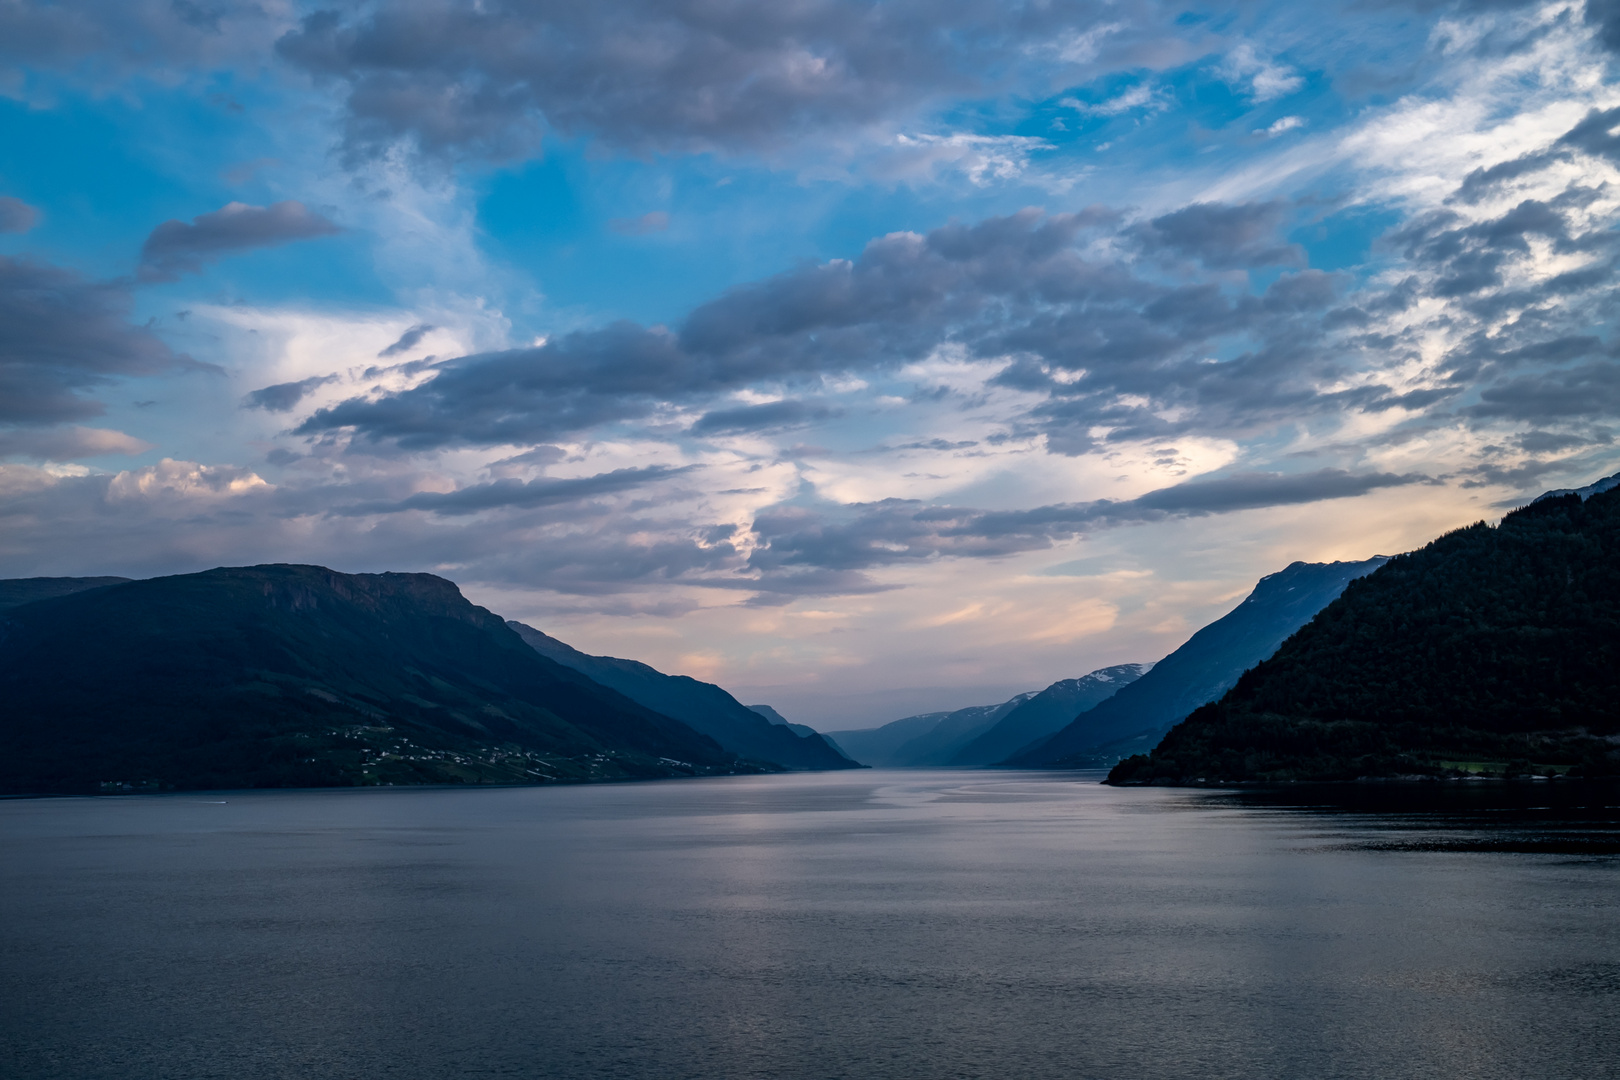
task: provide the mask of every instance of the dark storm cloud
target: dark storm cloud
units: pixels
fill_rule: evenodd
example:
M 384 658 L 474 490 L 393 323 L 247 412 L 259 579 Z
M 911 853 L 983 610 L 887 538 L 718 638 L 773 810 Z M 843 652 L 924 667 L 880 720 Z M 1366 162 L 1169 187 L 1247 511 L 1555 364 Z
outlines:
M 1095 530 L 1182 517 L 1217 514 L 1359 496 L 1375 490 L 1431 482 L 1420 475 L 1359 474 L 1329 469 L 1298 475 L 1251 473 L 1213 480 L 1191 482 L 1155 491 L 1133 500 L 1048 505 L 1028 510 L 988 512 L 930 505 L 911 500 L 892 499 L 853 507 L 854 514 L 840 521 L 801 507 L 782 507 L 758 514 L 752 526 L 758 541 L 748 563 L 763 575 L 762 589 L 771 590 L 774 575 L 806 566 L 847 573 L 941 557 L 995 557 L 1044 548 Z
M 261 208 L 234 201 L 216 211 L 200 215 L 188 223 L 172 219 L 155 227 L 143 245 L 141 253 L 141 277 L 145 280 L 171 280 L 183 273 L 200 271 L 205 263 L 226 255 L 339 233 L 341 228 L 319 213 L 310 210 L 300 202 L 288 200 Z
M 0 196 L 0 233 L 26 233 L 38 223 L 40 215 L 36 208 L 12 196 Z
M 702 416 L 691 428 L 692 433 L 700 436 L 774 431 L 799 426 L 831 417 L 834 410 L 791 399 L 776 402 L 712 411 Z
M 338 380 L 336 375 L 312 377 L 297 381 L 273 385 L 252 391 L 243 398 L 243 406 L 274 412 L 286 412 L 295 408 L 302 399 L 317 388 Z
M 73 272 L 34 261 L 0 256 L 0 423 L 37 425 L 77 420 L 99 415 L 104 407 L 83 392 L 123 377 L 156 375 L 188 364 L 148 329 L 132 325 L 128 319 L 133 300 L 126 286 L 88 281 Z
M 352 158 L 368 157 L 404 140 L 425 152 L 513 157 L 533 152 L 544 126 L 639 151 L 738 149 L 790 146 L 811 134 L 914 113 L 948 95 L 980 94 L 1015 87 L 1049 93 L 1051 73 L 1063 70 L 1072 82 L 1121 65 L 1138 66 L 1161 39 L 1172 36 L 1175 11 L 1139 6 L 1123 27 L 1116 6 L 1096 0 L 897 0 L 810 0 L 789 4 L 654 0 L 585 4 L 554 0 L 492 0 L 476 5 L 440 0 L 311 13 L 275 46 L 282 59 L 347 91 L 346 147 Z M 1063 61 L 1064 46 L 1109 24 L 1084 65 Z
M 436 328 L 430 324 L 420 324 L 411 327 L 402 334 L 400 338 L 377 354 L 378 358 L 388 358 L 408 352 L 415 348 L 426 335 Z
M 447 493 L 423 492 L 392 503 L 366 503 L 349 506 L 338 512 L 350 515 L 386 513 L 421 510 L 447 516 L 467 515 L 493 509 L 510 508 L 528 509 L 576 502 L 593 497 L 644 486 L 690 472 L 693 467 L 650 466 L 623 469 L 581 478 L 539 478 L 525 482 L 510 479 L 466 487 Z

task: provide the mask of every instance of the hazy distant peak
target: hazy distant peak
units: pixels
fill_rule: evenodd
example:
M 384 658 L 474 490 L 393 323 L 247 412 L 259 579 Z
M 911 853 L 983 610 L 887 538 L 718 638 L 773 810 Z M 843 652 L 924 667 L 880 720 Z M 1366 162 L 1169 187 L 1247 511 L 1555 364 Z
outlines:
M 1578 495 L 1585 501 L 1595 495 L 1608 491 L 1620 485 L 1620 473 L 1615 473 L 1580 488 L 1551 490 L 1537 497 L 1533 502 L 1539 502 L 1547 499 L 1560 497 L 1573 494 Z
M 745 707 L 750 710 L 765 718 L 773 724 L 781 726 L 790 726 L 790 722 L 778 711 L 769 705 L 762 704 L 746 705 Z

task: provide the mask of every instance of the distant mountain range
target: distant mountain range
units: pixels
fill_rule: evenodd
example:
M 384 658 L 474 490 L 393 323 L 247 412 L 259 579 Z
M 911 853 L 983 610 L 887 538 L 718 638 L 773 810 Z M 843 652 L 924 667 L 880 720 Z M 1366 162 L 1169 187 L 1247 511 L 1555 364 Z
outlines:
M 1110 783 L 1346 779 L 1362 776 L 1550 773 L 1612 775 L 1620 771 L 1620 475 L 1575 491 L 1550 493 L 1491 527 L 1483 522 L 1454 531 L 1356 581 L 1217 702 L 1202 706 L 1168 733 L 1151 754 L 1131 756 L 1113 768 Z
M 539 654 L 576 671 L 650 709 L 676 719 L 710 737 L 726 749 L 745 758 L 773 762 L 791 769 L 834 769 L 859 767 L 813 731 L 798 732 L 784 722 L 774 723 L 756 709 L 744 706 L 721 687 L 685 676 L 671 676 L 637 661 L 586 654 L 521 622 L 509 621 L 506 625 Z
M 0 585 L 0 793 L 239 787 L 626 779 L 781 770 L 779 762 L 741 757 L 700 732 L 538 653 L 496 615 L 465 600 L 452 582 L 426 574 L 343 574 L 315 566 L 272 565 L 151 579 L 26 579 Z
M 793 723 L 771 706 L 762 704 L 746 706 L 749 710 L 765 718 L 771 723 L 786 727 L 802 735 L 807 736 L 818 733 L 812 728 L 807 725 Z M 827 738 L 823 734 L 822 739 Z
M 1069 724 L 1075 715 L 1089 710 L 1136 684 L 1156 667 L 1150 663 L 1117 665 L 1097 670 L 1077 679 L 1061 680 L 1020 702 L 986 730 L 958 749 L 951 757 L 950 764 L 978 766 L 996 764 L 1032 742 L 1043 742 Z
M 1247 598 L 1233 611 L 1205 627 L 1143 675 L 1079 715 L 1055 734 L 1012 752 L 1006 764 L 1025 767 L 1065 768 L 1108 766 L 1133 749 L 1145 749 L 1197 707 L 1222 695 L 1244 671 L 1272 654 L 1282 642 L 1342 593 L 1348 583 L 1379 568 L 1388 558 L 1379 556 L 1360 562 L 1296 563 L 1261 579 Z
M 992 764 L 1032 739 L 1047 736 L 1068 722 L 1074 715 L 1140 677 L 1150 665 L 1127 664 L 1101 669 L 1077 679 L 1061 680 L 1040 691 L 1025 692 L 997 705 L 977 706 L 904 718 L 874 729 L 836 731 L 829 735 L 844 751 L 864 763 L 886 767 L 905 767 Z

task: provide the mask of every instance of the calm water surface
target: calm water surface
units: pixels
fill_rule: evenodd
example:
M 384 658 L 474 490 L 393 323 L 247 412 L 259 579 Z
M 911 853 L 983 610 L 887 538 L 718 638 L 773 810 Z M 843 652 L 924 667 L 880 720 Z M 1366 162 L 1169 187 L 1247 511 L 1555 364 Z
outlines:
M 1506 801 L 1478 797 L 1421 808 L 1298 796 L 1272 800 L 1207 791 L 1109 789 L 1071 773 L 868 772 L 544 789 L 288 792 L 0 802 L 0 1075 L 8 1078 L 519 1077 L 784 1078 L 1620 1077 L 1620 834 L 1613 809 L 1583 809 L 1545 783 Z

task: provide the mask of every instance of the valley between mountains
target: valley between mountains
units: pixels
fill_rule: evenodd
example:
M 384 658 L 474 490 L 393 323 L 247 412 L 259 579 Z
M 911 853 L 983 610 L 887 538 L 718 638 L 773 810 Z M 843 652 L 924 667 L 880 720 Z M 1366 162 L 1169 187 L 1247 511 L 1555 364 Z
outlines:
M 1620 475 L 1575 491 L 1551 492 L 1492 526 L 1481 522 L 1404 555 L 1322 564 L 1298 562 L 1260 580 L 1244 601 L 1159 661 L 1110 666 L 996 703 L 908 717 L 874 728 L 816 732 L 762 704 L 744 705 L 721 687 L 626 659 L 586 654 L 541 631 L 469 603 L 452 582 L 429 574 L 344 574 L 318 566 L 261 565 L 142 580 L 102 577 L 0 580 L 0 795 L 79 794 L 221 788 L 579 782 L 878 767 L 1110 768 L 1109 783 L 1181 784 L 1449 776 L 1602 776 L 1620 773 Z

